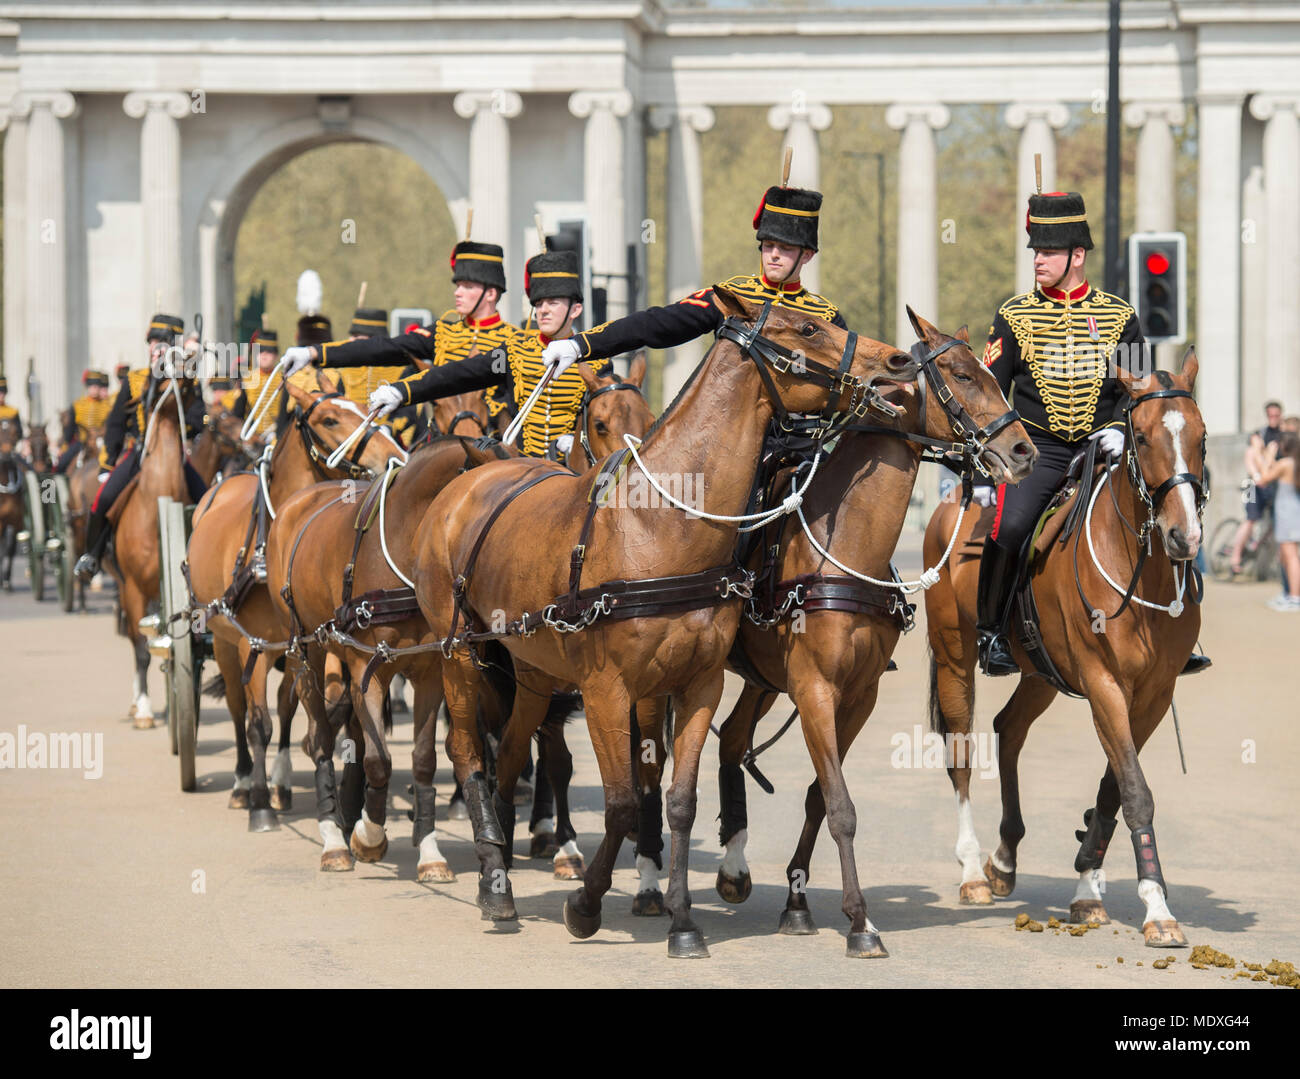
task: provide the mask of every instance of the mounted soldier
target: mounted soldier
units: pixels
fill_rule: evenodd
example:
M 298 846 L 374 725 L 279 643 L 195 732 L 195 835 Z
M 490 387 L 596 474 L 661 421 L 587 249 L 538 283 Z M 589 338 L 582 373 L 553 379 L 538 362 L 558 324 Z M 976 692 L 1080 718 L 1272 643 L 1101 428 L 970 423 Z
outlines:
M 24 437 L 22 422 L 17 408 L 6 402 L 8 388 L 5 376 L 0 373 L 0 422 L 12 425 L 17 433 L 15 441 L 20 441 Z
M 108 397 L 109 379 L 107 372 L 88 370 L 81 376 L 87 392 L 75 401 L 66 414 L 67 418 L 63 431 L 64 449 L 55 466 L 55 472 L 63 473 L 73 463 L 83 448 L 90 448 L 90 442 L 95 432 L 104 430 L 114 402 Z M 105 466 L 108 462 L 101 453 L 100 464 Z
M 1082 197 L 1076 193 L 1031 194 L 1026 218 L 1027 246 L 1034 250 L 1035 289 L 1006 300 L 995 313 L 983 358 L 1023 420 L 1040 455 L 1033 472 L 1016 486 L 1000 485 L 996 490 L 996 513 L 989 540 L 983 547 L 978 590 L 978 657 L 984 673 L 997 676 L 1020 672 L 1007 643 L 1006 630 L 1017 582 L 1022 551 L 1044 509 L 1062 483 L 1073 458 L 1095 439 L 1108 457 L 1119 459 L 1124 451 L 1124 406 L 1129 396 L 1113 367 L 1149 375 L 1148 351 L 1134 310 L 1125 300 L 1092 287 L 1085 277 L 1086 254 L 1093 246 Z M 1183 673 L 1191 673 L 1210 665 L 1206 657 L 1192 654 Z
M 104 433 L 105 460 L 116 465 L 101 487 L 92 507 L 87 529 L 87 551 L 78 561 L 74 572 L 87 582 L 98 572 L 99 564 L 112 532 L 107 525 L 107 516 L 114 502 L 141 468 L 140 449 L 164 379 L 157 374 L 170 351 L 177 349 L 184 328 L 182 319 L 172 315 L 158 314 L 151 320 L 146 338 L 150 364 L 127 372 L 105 424 Z M 190 434 L 197 433 L 203 426 L 204 406 L 200 396 L 188 407 L 184 420 Z M 184 465 L 186 483 L 191 500 L 197 502 L 207 485 L 187 460 Z M 128 436 L 134 438 L 136 446 L 128 452 L 122 453 Z

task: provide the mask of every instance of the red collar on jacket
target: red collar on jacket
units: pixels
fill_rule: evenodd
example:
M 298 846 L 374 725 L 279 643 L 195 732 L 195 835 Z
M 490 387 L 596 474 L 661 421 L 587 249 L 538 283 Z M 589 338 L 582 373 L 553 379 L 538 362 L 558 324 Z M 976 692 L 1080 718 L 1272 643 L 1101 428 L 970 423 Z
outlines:
M 1049 286 L 1042 286 L 1039 290 L 1048 298 L 1060 302 L 1074 302 L 1083 298 L 1088 292 L 1091 287 L 1086 280 L 1071 292 Z

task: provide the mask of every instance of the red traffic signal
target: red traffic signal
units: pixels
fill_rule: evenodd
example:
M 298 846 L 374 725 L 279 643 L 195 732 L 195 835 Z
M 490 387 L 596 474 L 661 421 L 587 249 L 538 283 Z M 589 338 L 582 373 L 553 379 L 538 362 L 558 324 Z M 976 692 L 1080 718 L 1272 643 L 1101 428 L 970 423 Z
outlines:
M 1152 275 L 1163 275 L 1170 269 L 1170 259 L 1162 252 L 1157 250 L 1149 253 L 1146 258 L 1146 268 Z

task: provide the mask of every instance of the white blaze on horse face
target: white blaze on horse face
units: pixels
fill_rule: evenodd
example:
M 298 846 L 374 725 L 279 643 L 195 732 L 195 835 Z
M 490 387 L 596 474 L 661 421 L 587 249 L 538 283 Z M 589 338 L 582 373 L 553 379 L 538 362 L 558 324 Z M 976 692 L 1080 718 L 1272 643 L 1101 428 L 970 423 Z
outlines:
M 974 828 L 972 807 L 969 798 L 964 799 L 958 794 L 958 836 L 955 851 L 956 856 L 963 868 L 962 883 L 984 880 L 980 857 L 981 848 Z
M 1183 451 L 1182 438 L 1185 425 L 1185 418 L 1180 412 L 1169 410 L 1162 415 L 1162 423 L 1170 433 L 1175 455 L 1174 473 L 1179 474 L 1188 472 L 1185 455 Z M 1199 546 L 1201 539 L 1201 530 L 1196 511 L 1192 490 L 1189 484 L 1184 483 L 1176 486 L 1174 490 L 1178 495 L 1183 506 L 1187 524 L 1185 531 L 1188 544 L 1195 550 Z
M 1169 909 L 1166 902 L 1161 885 L 1158 881 L 1147 879 L 1139 882 L 1138 887 L 1139 895 L 1146 907 L 1145 921 L 1176 921 Z
M 638 874 L 638 881 L 637 894 L 659 891 L 658 876 L 658 870 L 654 860 L 644 855 L 637 855 L 636 860 L 636 866 Z
M 742 829 L 728 840 L 721 867 L 724 875 L 733 880 L 739 880 L 749 872 L 745 854 L 745 848 L 747 841 L 747 829 Z

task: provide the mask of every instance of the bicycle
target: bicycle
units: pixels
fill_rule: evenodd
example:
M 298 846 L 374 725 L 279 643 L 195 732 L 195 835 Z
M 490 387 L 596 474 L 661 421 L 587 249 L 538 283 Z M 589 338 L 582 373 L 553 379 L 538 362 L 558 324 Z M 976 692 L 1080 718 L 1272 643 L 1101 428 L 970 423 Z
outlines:
M 1215 579 L 1227 582 L 1238 580 L 1266 581 L 1278 576 L 1278 548 L 1274 538 L 1272 512 L 1268 509 L 1259 519 L 1253 522 L 1251 532 L 1242 550 L 1240 571 L 1234 572 L 1232 566 L 1232 554 L 1235 538 L 1242 522 L 1239 518 L 1223 520 L 1216 528 L 1209 544 L 1211 570 Z M 1246 478 L 1241 484 L 1243 504 L 1254 497 L 1252 480 Z

